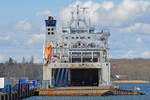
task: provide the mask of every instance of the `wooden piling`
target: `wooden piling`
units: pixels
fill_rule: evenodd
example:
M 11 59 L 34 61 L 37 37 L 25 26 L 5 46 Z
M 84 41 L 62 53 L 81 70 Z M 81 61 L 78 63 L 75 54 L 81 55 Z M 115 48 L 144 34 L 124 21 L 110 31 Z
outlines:
M 9 100 L 12 100 L 12 88 L 10 84 L 9 87 Z
M 23 95 L 23 84 L 21 84 L 21 98 Z
M 21 94 L 20 84 L 20 80 L 19 80 L 17 93 L 18 93 L 18 100 L 20 100 Z

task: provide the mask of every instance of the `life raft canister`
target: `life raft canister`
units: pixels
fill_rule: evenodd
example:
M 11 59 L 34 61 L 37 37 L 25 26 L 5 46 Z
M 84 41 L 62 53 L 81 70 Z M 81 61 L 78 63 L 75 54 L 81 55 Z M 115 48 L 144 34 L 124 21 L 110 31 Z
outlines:
M 50 60 L 52 55 L 52 46 L 49 44 L 48 43 L 45 47 L 44 53 L 44 57 L 46 61 Z

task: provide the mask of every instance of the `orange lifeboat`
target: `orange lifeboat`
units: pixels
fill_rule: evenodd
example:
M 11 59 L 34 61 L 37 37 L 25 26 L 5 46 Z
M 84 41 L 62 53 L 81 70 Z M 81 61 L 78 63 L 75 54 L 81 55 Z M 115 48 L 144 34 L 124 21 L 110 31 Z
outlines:
M 49 44 L 48 43 L 45 47 L 44 53 L 44 57 L 46 61 L 49 61 L 51 59 L 52 53 L 52 46 Z

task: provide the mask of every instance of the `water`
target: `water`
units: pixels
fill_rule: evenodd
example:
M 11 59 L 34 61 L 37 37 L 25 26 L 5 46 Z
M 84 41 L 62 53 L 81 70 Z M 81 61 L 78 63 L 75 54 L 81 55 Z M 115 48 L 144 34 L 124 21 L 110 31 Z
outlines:
M 115 85 L 119 85 L 120 88 L 125 89 L 134 90 L 136 88 L 141 92 L 146 93 L 144 94 L 150 95 L 150 83 L 122 83 L 120 84 L 113 84 Z M 149 100 L 150 100 L 150 99 L 149 98 Z
M 131 95 L 121 96 L 103 96 L 105 97 L 97 96 L 34 96 L 23 100 L 150 100 L 150 83 L 139 83 L 133 84 L 129 83 L 131 84 L 115 84 L 120 86 L 120 88 L 133 90 L 135 87 L 139 89 L 139 91 L 146 93 L 146 95 L 130 96 Z
M 26 100 L 150 100 L 150 95 L 146 95 L 142 96 L 109 96 L 105 97 L 95 96 L 53 96 L 47 97 L 49 96 L 43 96 L 45 97 L 40 96 L 36 97 L 38 96 L 27 98 L 29 99 L 23 99 Z

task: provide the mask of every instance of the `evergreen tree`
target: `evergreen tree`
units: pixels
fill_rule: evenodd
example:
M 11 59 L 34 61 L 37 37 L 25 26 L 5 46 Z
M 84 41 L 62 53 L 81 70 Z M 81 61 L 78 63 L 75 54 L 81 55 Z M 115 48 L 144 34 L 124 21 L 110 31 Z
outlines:
M 25 64 L 25 57 L 22 57 L 22 63 Z
M 31 56 L 30 62 L 28 63 L 33 64 L 34 62 L 34 56 Z
M 10 57 L 9 56 L 8 65 L 10 65 L 14 64 L 14 60 Z

